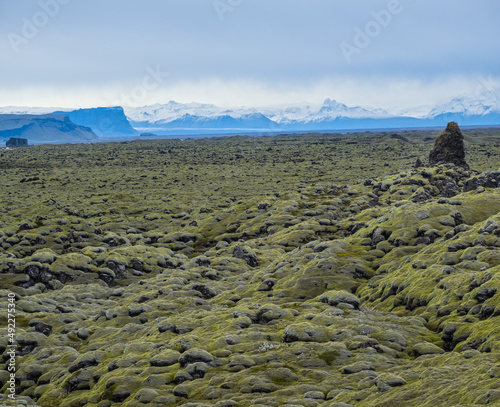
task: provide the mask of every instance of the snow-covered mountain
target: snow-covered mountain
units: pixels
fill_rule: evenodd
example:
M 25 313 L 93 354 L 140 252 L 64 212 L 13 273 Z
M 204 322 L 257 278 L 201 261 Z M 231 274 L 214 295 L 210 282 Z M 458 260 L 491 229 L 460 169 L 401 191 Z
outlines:
M 440 127 L 451 121 L 456 121 L 462 126 L 485 125 L 500 125 L 500 94 L 491 91 L 476 97 L 457 97 L 430 108 L 425 113 L 423 105 L 412 110 L 401 108 L 393 112 L 379 109 L 356 106 L 352 107 L 332 99 L 326 99 L 322 104 L 300 103 L 290 105 L 259 107 L 240 107 L 232 108 L 222 107 L 211 104 L 170 102 L 141 107 L 111 107 L 74 110 L 31 107 L 8 107 L 0 108 L 0 113 L 18 115 L 52 113 L 56 111 L 68 115 L 73 123 L 91 128 L 100 137 L 132 137 L 141 132 L 148 132 L 160 135 L 225 134 L 244 132 L 315 131 L 327 131 L 402 128 Z
M 166 104 L 160 104 L 138 108 L 125 108 L 125 113 L 131 121 L 133 126 L 144 128 L 156 128 L 164 130 L 195 129 L 247 130 L 256 129 L 283 130 L 326 130 L 386 128 L 397 127 L 417 127 L 440 126 L 443 122 L 455 120 L 463 125 L 500 125 L 500 97 L 490 93 L 476 97 L 458 97 L 434 107 L 424 114 L 421 107 L 413 113 L 409 110 L 392 113 L 382 109 L 370 109 L 358 106 L 351 107 L 332 99 L 327 99 L 321 104 L 311 104 L 305 103 L 288 106 L 279 106 L 250 108 L 242 107 L 229 109 L 210 104 L 191 103 L 184 104 L 171 101 Z
M 454 113 L 455 114 L 460 114 L 464 116 L 482 116 L 494 113 L 500 113 L 500 98 L 493 95 L 488 96 L 482 96 L 478 98 L 468 97 L 456 97 L 451 100 L 436 106 L 429 112 L 428 117 L 432 118 L 442 114 Z
M 256 127 L 266 124 L 265 116 L 268 125 L 272 127 L 289 127 L 295 124 L 302 125 L 309 123 L 326 123 L 341 118 L 359 119 L 364 118 L 387 118 L 392 116 L 388 112 L 381 109 L 370 110 L 360 107 L 350 107 L 331 99 L 326 99 L 322 105 L 308 104 L 304 103 L 293 106 L 287 106 L 252 108 L 241 107 L 228 109 L 209 104 L 192 103 L 184 104 L 171 101 L 166 104 L 159 104 L 137 108 L 125 108 L 125 113 L 134 124 L 140 127 L 155 126 L 168 127 L 172 124 L 178 125 L 181 120 L 184 125 L 192 125 L 198 127 L 200 121 L 222 121 L 232 119 L 239 123 Z
M 310 118 L 305 121 L 317 121 L 334 120 L 341 117 L 348 118 L 386 118 L 391 116 L 388 112 L 381 109 L 369 110 L 358 106 L 354 107 L 349 107 L 344 104 L 331 99 L 326 99 L 320 109 Z
M 221 108 L 211 104 L 192 103 L 186 104 L 178 103 L 174 101 L 170 101 L 165 104 L 158 104 L 141 107 L 128 107 L 124 108 L 125 114 L 130 120 L 134 122 L 155 123 L 159 124 L 166 123 L 179 119 L 186 115 L 209 117 L 213 117 L 221 115 Z
M 380 109 L 369 110 L 358 106 L 354 107 L 349 107 L 344 104 L 328 98 L 324 101 L 322 105 L 306 104 L 298 105 L 290 107 L 276 108 L 259 108 L 260 111 L 274 121 L 281 124 L 288 125 L 295 123 L 299 123 L 303 124 L 312 122 L 316 123 L 321 122 L 327 122 L 335 120 L 339 118 L 384 118 L 392 116 L 387 111 Z
M 462 124 L 473 125 L 483 125 L 500 124 L 500 95 L 491 92 L 475 97 L 457 97 L 438 105 L 431 110 L 425 119 L 431 120 L 439 122 L 455 121 Z
M 216 130 L 222 129 L 227 130 L 235 130 L 237 131 L 242 129 L 257 130 L 279 129 L 279 125 L 260 113 L 254 113 L 252 114 L 245 114 L 238 117 L 233 117 L 228 114 L 213 116 L 202 116 L 186 114 L 168 123 L 162 122 L 161 125 L 168 125 L 168 128 L 173 129 L 193 129 Z

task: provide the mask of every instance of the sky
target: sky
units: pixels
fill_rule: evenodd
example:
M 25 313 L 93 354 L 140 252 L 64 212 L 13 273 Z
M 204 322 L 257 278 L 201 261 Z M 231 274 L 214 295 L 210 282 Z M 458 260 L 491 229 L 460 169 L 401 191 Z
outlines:
M 456 96 L 475 96 L 498 89 L 500 82 L 500 1 L 494 0 L 139 0 L 0 0 L 0 106 L 45 106 L 69 108 L 104 106 L 141 106 L 170 101 L 211 103 L 223 106 L 253 106 L 292 105 L 303 102 L 320 103 L 328 97 L 349 105 L 394 110 L 415 109 L 436 104 Z

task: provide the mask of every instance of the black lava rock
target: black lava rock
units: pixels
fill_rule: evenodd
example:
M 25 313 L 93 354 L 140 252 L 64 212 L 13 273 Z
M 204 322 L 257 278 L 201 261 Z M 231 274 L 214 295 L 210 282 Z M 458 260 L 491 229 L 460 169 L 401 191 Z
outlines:
M 464 138 L 457 123 L 451 121 L 447 126 L 446 130 L 440 133 L 437 138 L 434 147 L 429 156 L 429 161 L 430 165 L 435 165 L 449 163 L 468 169 L 469 167 L 465 160 L 465 155 Z

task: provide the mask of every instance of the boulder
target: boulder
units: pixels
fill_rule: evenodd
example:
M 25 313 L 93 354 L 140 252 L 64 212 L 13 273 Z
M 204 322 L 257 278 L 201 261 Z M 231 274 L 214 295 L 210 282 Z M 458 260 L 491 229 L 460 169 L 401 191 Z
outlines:
M 251 248 L 244 246 L 235 246 L 233 250 L 233 257 L 241 259 L 245 261 L 249 266 L 253 267 L 257 267 L 259 264 L 257 255 L 256 255 Z

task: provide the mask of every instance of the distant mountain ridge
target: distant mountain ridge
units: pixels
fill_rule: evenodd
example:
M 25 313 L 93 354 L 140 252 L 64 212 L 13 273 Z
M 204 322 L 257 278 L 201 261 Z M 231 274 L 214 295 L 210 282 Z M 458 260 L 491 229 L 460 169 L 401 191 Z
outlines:
M 191 129 L 195 128 L 204 129 L 240 129 L 244 128 L 249 129 L 272 129 L 279 128 L 279 125 L 260 113 L 247 114 L 236 118 L 226 114 L 224 115 L 210 117 L 191 115 L 187 113 L 186 114 L 177 119 L 167 123 L 162 123 L 162 125 L 167 125 L 171 128 L 185 129 L 187 128 Z
M 445 103 L 436 106 L 429 112 L 428 117 L 435 117 L 442 114 L 455 113 L 472 116 L 477 116 L 486 115 L 494 113 L 500 113 L 500 95 L 493 94 L 488 96 L 484 95 L 477 98 L 467 97 L 456 97 Z
M 485 125 L 500 124 L 500 96 L 494 94 L 489 97 L 482 96 L 478 98 L 464 97 L 455 98 L 446 103 L 439 105 L 432 109 L 426 118 L 437 121 L 441 123 L 452 121 L 458 122 L 462 125 Z
M 126 135 L 137 135 L 137 131 L 132 127 L 124 113 L 123 107 L 101 107 L 75 110 L 67 112 L 57 112 L 67 114 L 73 123 L 91 128 L 99 137 L 110 137 Z
M 210 104 L 191 103 L 185 104 L 171 101 L 163 105 L 158 104 L 139 108 L 125 108 L 125 113 L 134 125 L 166 125 L 182 118 L 186 119 L 189 116 L 200 118 L 213 118 L 230 117 L 248 123 L 253 120 L 262 122 L 269 120 L 274 126 L 279 125 L 284 126 L 295 123 L 319 122 L 343 117 L 356 118 L 372 118 L 391 117 L 389 113 L 381 109 L 370 110 L 359 107 L 350 107 L 331 99 L 326 99 L 323 104 L 318 106 L 309 104 L 302 106 L 294 106 L 279 108 L 245 108 L 245 107 L 229 109 Z M 253 122 L 252 127 L 258 127 Z
M 455 98 L 446 103 L 436 106 L 426 115 L 397 115 L 382 109 L 369 109 L 357 106 L 351 107 L 332 99 L 326 99 L 322 105 L 305 104 L 296 106 L 257 108 L 240 108 L 228 109 L 209 104 L 192 103 L 186 104 L 171 101 L 164 105 L 159 104 L 137 108 L 125 108 L 125 112 L 134 127 L 168 130 L 191 130 L 195 129 L 218 130 L 230 130 L 235 129 L 244 130 L 263 129 L 281 131 L 335 130 L 368 129 L 441 126 L 449 121 L 456 121 L 463 125 L 500 125 L 500 98 L 487 98 L 481 97 L 476 99 L 472 98 Z
M 89 142 L 97 141 L 97 136 L 90 128 L 73 123 L 66 114 L 26 115 L 0 114 L 0 141 L 5 142 L 12 137 L 24 138 L 28 140 L 30 144 L 34 143 L 38 144 L 42 143 Z
M 0 137 L 5 139 L 7 135 L 51 142 L 62 139 L 66 131 L 69 135 L 67 141 L 88 140 L 94 138 L 133 137 L 145 132 L 163 135 L 220 134 L 292 131 L 331 131 L 431 127 L 441 127 L 452 120 L 463 126 L 490 125 L 500 125 L 500 95 L 490 92 L 476 97 L 457 97 L 434 107 L 426 114 L 410 114 L 408 110 L 403 114 L 392 113 L 382 109 L 373 109 L 357 106 L 349 106 L 333 99 L 327 99 L 321 104 L 311 104 L 305 103 L 293 105 L 272 107 L 247 107 L 227 108 L 214 105 L 193 102 L 187 104 L 171 101 L 165 104 L 158 104 L 141 107 L 100 107 L 65 111 L 57 110 L 53 115 L 29 115 L 28 113 L 48 112 L 51 108 L 8 107 L 0 109 L 0 113 L 15 113 L 18 122 L 8 129 L 3 128 L 0 120 L 0 131 L 9 130 Z M 45 119 L 44 123 L 34 119 L 34 116 Z M 57 127 L 58 134 L 53 133 Z

